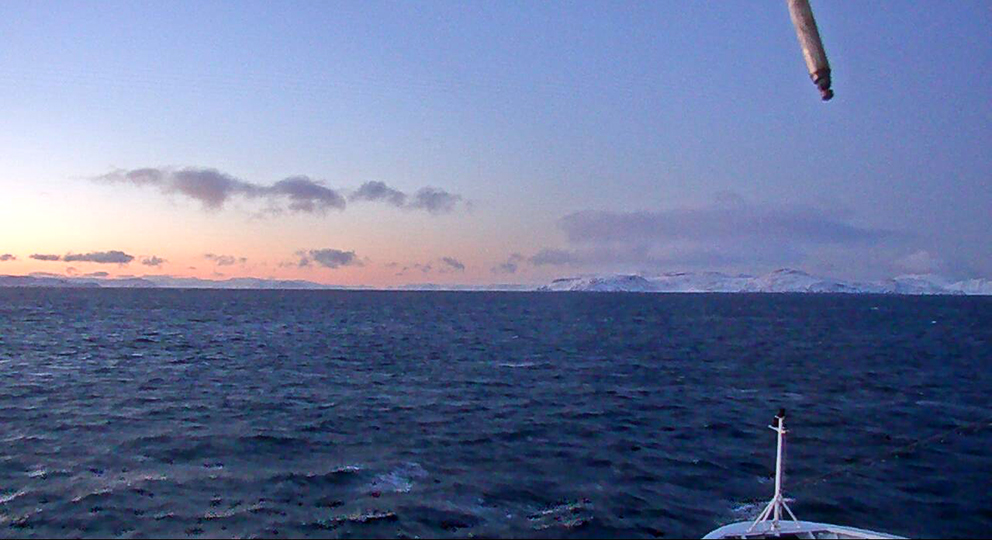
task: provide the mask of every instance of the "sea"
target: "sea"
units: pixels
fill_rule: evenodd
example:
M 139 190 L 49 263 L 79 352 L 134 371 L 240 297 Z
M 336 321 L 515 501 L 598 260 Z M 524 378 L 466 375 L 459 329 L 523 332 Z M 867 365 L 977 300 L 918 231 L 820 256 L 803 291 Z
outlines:
M 775 433 L 767 428 L 780 408 L 786 409 L 786 496 L 800 520 L 823 521 L 915 537 L 977 537 L 992 532 L 992 297 L 765 294 L 691 294 L 462 292 L 0 289 L 0 537 L 562 537 L 698 537 L 721 525 L 755 517 L 774 490 Z

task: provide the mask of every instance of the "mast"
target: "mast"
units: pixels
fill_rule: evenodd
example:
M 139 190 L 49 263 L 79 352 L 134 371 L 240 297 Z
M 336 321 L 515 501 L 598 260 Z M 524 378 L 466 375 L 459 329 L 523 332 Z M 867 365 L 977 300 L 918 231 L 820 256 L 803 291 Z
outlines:
M 777 445 L 775 475 L 775 491 L 773 497 L 748 529 L 750 533 L 759 523 L 771 520 L 771 529 L 776 530 L 779 526 L 779 521 L 782 516 L 783 507 L 793 521 L 798 521 L 794 514 L 785 501 L 781 488 L 781 483 L 783 471 L 783 457 L 784 437 L 787 431 L 784 427 L 785 410 L 781 408 L 776 418 L 776 425 L 767 427 L 777 432 Z
M 786 431 L 783 426 L 784 418 L 784 411 L 777 417 L 779 425 L 775 429 L 777 436 L 777 444 L 775 486 L 774 498 L 777 500 L 782 500 L 781 487 L 783 447 L 783 439 Z M 775 505 L 774 512 L 774 521 L 777 522 L 779 520 L 781 513 L 780 505 Z

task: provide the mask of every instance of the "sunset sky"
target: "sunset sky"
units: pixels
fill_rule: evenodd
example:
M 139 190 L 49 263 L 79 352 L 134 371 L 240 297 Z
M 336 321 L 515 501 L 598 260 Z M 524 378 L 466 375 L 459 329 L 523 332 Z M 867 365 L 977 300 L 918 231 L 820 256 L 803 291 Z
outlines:
M 329 284 L 391 286 L 409 283 L 541 283 L 560 276 L 587 273 L 704 270 L 753 273 L 788 266 L 842 278 L 871 279 L 908 273 L 992 278 L 992 108 L 988 80 L 992 57 L 992 9 L 988 2 L 812 2 L 833 70 L 836 99 L 824 104 L 810 83 L 784 1 L 761 2 L 0 2 L 0 274 L 131 275 L 305 279 Z

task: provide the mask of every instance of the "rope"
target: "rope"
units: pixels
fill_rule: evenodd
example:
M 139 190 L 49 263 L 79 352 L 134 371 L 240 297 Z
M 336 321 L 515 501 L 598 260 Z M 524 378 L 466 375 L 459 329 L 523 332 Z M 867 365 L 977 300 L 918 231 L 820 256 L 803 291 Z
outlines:
M 894 449 L 878 457 L 858 459 L 848 464 L 836 468 L 825 474 L 812 478 L 802 480 L 791 485 L 790 490 L 811 486 L 833 477 L 850 472 L 854 468 L 881 462 L 885 462 L 888 458 L 913 452 L 920 447 L 937 441 L 941 441 L 945 438 L 958 433 L 975 432 L 992 427 L 992 417 L 961 425 L 949 430 L 924 438 Z

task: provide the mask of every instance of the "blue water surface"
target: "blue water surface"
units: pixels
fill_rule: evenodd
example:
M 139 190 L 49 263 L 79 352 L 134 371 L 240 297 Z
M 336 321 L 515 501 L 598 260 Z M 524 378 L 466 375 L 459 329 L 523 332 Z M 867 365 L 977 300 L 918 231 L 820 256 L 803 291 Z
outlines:
M 16 289 L 0 289 L 0 536 L 351 537 L 357 536 L 644 537 L 699 536 L 727 522 L 751 518 L 771 494 L 775 434 L 766 427 L 780 407 L 788 409 L 787 493 L 798 516 L 913 536 L 985 536 L 992 528 L 992 409 L 992 298 L 796 295 Z

